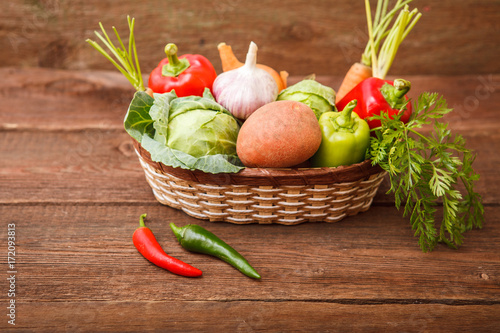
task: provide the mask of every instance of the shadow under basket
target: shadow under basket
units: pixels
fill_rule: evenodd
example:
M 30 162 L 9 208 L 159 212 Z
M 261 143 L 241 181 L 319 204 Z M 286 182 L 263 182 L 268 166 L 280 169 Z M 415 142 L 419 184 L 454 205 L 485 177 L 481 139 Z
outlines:
M 162 204 L 178 209 L 195 218 L 239 224 L 249 224 L 249 223 L 294 225 L 306 222 L 337 222 L 348 216 L 352 216 L 369 209 L 376 193 L 386 174 L 379 166 L 372 166 L 370 160 L 344 167 L 328 168 L 246 168 L 237 173 L 210 174 L 197 170 L 192 171 L 180 168 L 174 168 L 151 160 L 150 154 L 137 141 L 133 140 L 134 146 L 147 180 L 157 200 Z

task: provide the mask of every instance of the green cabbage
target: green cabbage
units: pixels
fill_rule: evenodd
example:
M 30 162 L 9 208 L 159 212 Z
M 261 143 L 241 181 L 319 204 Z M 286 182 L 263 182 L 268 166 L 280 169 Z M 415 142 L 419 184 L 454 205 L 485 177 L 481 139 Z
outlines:
M 301 102 L 309 106 L 314 112 L 318 120 L 323 113 L 331 111 L 337 111 L 335 104 L 335 99 L 336 95 L 335 91 L 331 88 L 311 79 L 305 79 L 283 90 L 278 96 L 277 100 L 289 100 Z
M 203 97 L 195 96 L 177 98 L 175 91 L 163 94 L 156 94 L 154 99 L 143 92 L 137 92 L 129 107 L 124 123 L 126 131 L 135 139 L 150 153 L 153 160 L 174 167 L 178 167 L 193 170 L 200 170 L 210 173 L 237 172 L 243 168 L 236 154 L 236 142 L 239 129 L 239 122 L 226 109 L 216 102 L 208 89 L 206 89 Z

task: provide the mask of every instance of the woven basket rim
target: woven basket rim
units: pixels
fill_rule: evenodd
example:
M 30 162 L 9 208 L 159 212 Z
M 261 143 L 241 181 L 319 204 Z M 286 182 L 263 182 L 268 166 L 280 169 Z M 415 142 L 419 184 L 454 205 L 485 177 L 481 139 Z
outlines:
M 320 185 L 340 183 L 356 182 L 372 175 L 384 172 L 384 170 L 378 165 L 373 166 L 369 159 L 359 163 L 347 166 L 333 167 L 311 168 L 245 168 L 237 173 L 224 173 L 214 174 L 206 173 L 200 170 L 191 170 L 179 168 L 175 168 L 152 160 L 149 152 L 142 147 L 135 139 L 132 139 L 134 147 L 138 155 L 140 155 L 144 161 L 157 170 L 187 181 L 194 181 L 203 184 L 221 185 L 225 184 L 229 185 L 256 186 L 289 186 Z

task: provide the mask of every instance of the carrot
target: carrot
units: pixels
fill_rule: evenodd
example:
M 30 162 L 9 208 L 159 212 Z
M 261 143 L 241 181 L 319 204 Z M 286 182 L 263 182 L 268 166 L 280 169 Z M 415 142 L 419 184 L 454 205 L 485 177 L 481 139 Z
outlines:
M 223 72 L 226 72 L 240 67 L 244 64 L 238 60 L 234 54 L 231 46 L 226 44 L 227 43 L 220 43 L 218 46 L 219 54 L 221 59 Z
M 374 19 L 372 22 L 369 0 L 365 0 L 369 40 L 363 53 L 360 62 L 353 64 L 345 76 L 336 96 L 336 102 L 339 102 L 349 91 L 366 78 L 373 77 L 384 79 L 394 59 L 400 44 L 412 29 L 421 16 L 417 9 L 409 12 L 408 5 L 412 0 L 398 0 L 390 11 L 388 11 L 389 0 L 377 0 L 377 5 Z M 397 18 L 391 27 L 389 27 L 395 15 L 400 10 L 401 10 Z
M 233 52 L 231 46 L 221 42 L 218 46 L 219 53 L 221 60 L 222 64 L 222 68 L 224 72 L 238 68 L 244 65 L 244 63 L 240 62 L 236 57 Z M 257 64 L 257 67 L 266 70 L 273 78 L 276 82 L 278 86 L 279 91 L 286 89 L 287 85 L 288 72 L 284 71 L 278 72 L 272 68 L 268 66 L 260 64 Z
M 154 98 L 153 90 L 152 89 L 148 87 L 149 88 L 146 88 L 145 92 L 149 95 Z
M 289 74 L 287 71 L 280 71 L 280 76 L 283 84 L 283 88 L 284 90 L 287 86 L 287 81 Z
M 336 104 L 351 90 L 358 84 L 365 79 L 372 77 L 372 68 L 360 62 L 357 62 L 352 65 L 347 73 L 344 78 L 336 95 Z

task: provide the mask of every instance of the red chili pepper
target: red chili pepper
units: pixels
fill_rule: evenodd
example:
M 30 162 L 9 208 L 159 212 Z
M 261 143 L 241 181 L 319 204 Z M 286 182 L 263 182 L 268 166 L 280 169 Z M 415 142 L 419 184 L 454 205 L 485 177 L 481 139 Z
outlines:
M 186 54 L 179 57 L 177 55 L 178 47 L 171 43 L 166 45 L 165 52 L 167 55 L 151 73 L 149 79 L 148 87 L 152 89 L 154 93 L 166 93 L 175 90 L 177 96 L 182 97 L 194 95 L 198 96 L 202 96 L 206 87 L 212 90 L 212 85 L 217 75 L 215 69 L 208 59 L 201 55 Z
M 192 266 L 166 254 L 149 228 L 145 227 L 144 221 L 145 213 L 140 218 L 140 227 L 136 229 L 133 235 L 133 243 L 140 253 L 147 259 L 154 264 L 176 274 L 189 277 L 197 277 L 202 275 L 202 271 Z
M 367 121 L 371 129 L 381 126 L 380 120 L 371 120 L 365 119 L 375 115 L 379 115 L 383 112 L 387 113 L 391 117 L 398 114 L 404 110 L 404 112 L 400 119 L 405 123 L 408 121 L 412 111 L 411 103 L 409 103 L 406 94 L 411 88 L 410 82 L 400 79 L 392 81 L 372 77 L 362 81 L 356 86 L 336 104 L 337 109 L 342 110 L 351 100 L 357 100 L 357 106 L 353 111 L 357 113 L 361 118 Z

